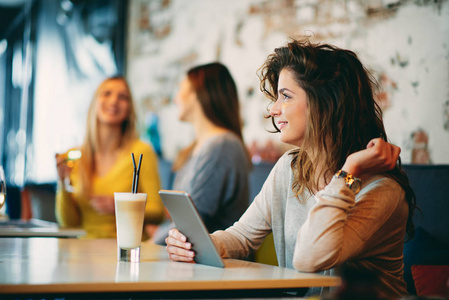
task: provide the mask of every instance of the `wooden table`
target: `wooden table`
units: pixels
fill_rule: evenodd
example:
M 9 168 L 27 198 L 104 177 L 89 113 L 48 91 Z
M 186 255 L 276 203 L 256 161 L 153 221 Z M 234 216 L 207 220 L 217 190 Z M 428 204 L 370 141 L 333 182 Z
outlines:
M 17 238 L 0 238 L 0 299 L 14 295 L 14 299 L 27 298 L 31 295 L 43 295 L 62 296 L 76 293 L 77 297 L 91 296 L 117 297 L 121 295 L 125 298 L 145 296 L 145 298 L 158 297 L 185 298 L 202 296 L 213 297 L 227 294 L 231 297 L 266 295 L 276 294 L 281 295 L 286 291 L 319 286 L 339 286 L 340 278 L 314 274 L 298 272 L 294 270 L 240 260 L 225 259 L 225 268 L 218 268 L 204 265 L 184 263 L 170 261 L 164 247 L 142 242 L 140 263 L 117 262 L 117 248 L 115 239 L 99 239 Z

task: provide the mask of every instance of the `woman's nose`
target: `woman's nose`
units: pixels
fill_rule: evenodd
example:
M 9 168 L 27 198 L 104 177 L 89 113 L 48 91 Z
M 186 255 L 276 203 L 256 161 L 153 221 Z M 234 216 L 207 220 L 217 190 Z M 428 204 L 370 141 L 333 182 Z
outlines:
M 115 104 L 119 102 L 120 96 L 117 94 L 111 94 L 109 98 L 108 99 L 110 104 Z
M 277 116 L 279 116 L 281 112 L 281 108 L 279 99 L 277 99 L 273 104 L 270 109 L 270 114 L 272 117 Z

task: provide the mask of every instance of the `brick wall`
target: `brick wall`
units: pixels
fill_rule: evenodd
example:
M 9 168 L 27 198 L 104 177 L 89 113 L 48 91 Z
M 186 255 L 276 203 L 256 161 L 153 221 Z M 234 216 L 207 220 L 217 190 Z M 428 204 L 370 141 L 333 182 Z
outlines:
M 244 137 L 248 146 L 274 144 L 279 147 L 276 137 L 266 131 L 271 126 L 263 117 L 267 101 L 259 90 L 259 82 L 255 72 L 274 48 L 283 45 L 291 36 L 311 35 L 313 41 L 323 41 L 354 50 L 382 84 L 383 90 L 379 97 L 379 102 L 383 108 L 385 125 L 391 142 L 401 146 L 403 162 L 449 164 L 449 1 L 339 0 L 280 0 L 276 1 L 222 0 L 135 0 L 130 2 L 128 36 L 127 74 L 144 120 L 154 115 L 158 116 L 164 157 L 171 160 L 180 148 L 186 145 L 194 135 L 189 125 L 178 123 L 176 108 L 173 101 L 180 80 L 188 68 L 198 64 L 219 60 L 228 66 L 238 85 L 244 121 Z

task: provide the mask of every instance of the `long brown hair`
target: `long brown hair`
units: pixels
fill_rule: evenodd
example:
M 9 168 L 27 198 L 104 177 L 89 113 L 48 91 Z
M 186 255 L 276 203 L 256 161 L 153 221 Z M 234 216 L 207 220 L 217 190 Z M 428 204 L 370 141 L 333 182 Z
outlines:
M 327 185 L 328 179 L 343 166 L 347 157 L 352 153 L 365 149 L 370 140 L 379 137 L 386 141 L 388 140 L 383 123 L 381 110 L 374 98 L 374 91 L 378 86 L 375 80 L 362 64 L 354 52 L 336 47 L 328 44 L 313 44 L 307 39 L 302 40 L 293 40 L 283 47 L 276 48 L 259 70 L 259 75 L 261 82 L 260 88 L 272 101 L 276 101 L 278 94 L 278 81 L 281 70 L 286 69 L 292 72 L 298 85 L 306 92 L 308 101 L 309 117 L 303 145 L 291 153 L 293 157 L 291 165 L 294 176 L 292 188 L 296 195 L 300 194 L 306 189 L 312 193 L 318 190 L 319 179 L 324 177 Z M 405 192 L 409 208 L 407 231 L 409 237 L 413 237 L 414 229 L 412 218 L 416 203 L 415 195 L 409 184 L 407 176 L 400 168 L 400 159 L 395 168 L 387 173 L 402 186 Z M 325 164 L 327 168 L 319 174 L 315 174 L 315 169 L 319 162 Z M 312 158 L 304 150 L 309 148 L 317 150 L 320 154 Z M 272 117 L 272 122 L 276 133 L 279 131 Z
M 229 130 L 238 136 L 243 144 L 243 138 L 241 130 L 241 123 L 239 101 L 236 85 L 227 67 L 220 63 L 216 62 L 208 64 L 200 65 L 190 69 L 187 73 L 187 78 L 191 84 L 195 92 L 202 109 L 207 118 L 215 125 Z M 173 168 L 175 171 L 183 166 L 190 156 L 196 142 L 193 143 L 181 151 L 174 163 Z
M 90 192 L 92 179 L 95 173 L 95 154 L 99 146 L 98 127 L 98 123 L 96 107 L 96 102 L 100 92 L 106 83 L 112 81 L 121 81 L 125 86 L 129 95 L 129 112 L 126 119 L 122 124 L 121 129 L 121 137 L 119 143 L 119 147 L 127 145 L 137 137 L 137 131 L 136 127 L 137 119 L 133 98 L 128 84 L 125 78 L 121 76 L 114 76 L 106 79 L 98 86 L 93 96 L 88 112 L 86 127 L 86 131 L 83 143 L 81 147 L 82 155 L 79 162 L 80 186 L 80 192 L 87 196 Z

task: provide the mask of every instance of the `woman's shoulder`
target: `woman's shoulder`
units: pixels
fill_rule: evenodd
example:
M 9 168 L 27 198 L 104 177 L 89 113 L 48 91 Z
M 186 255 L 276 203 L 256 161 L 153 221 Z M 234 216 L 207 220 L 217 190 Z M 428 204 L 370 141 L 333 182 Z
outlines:
M 364 185 L 366 188 L 375 189 L 380 187 L 385 188 L 397 189 L 401 189 L 401 187 L 398 182 L 386 174 L 382 173 L 380 174 L 375 174 L 363 179 Z
M 279 182 L 288 182 L 287 178 L 291 178 L 293 176 L 291 164 L 297 149 L 292 149 L 285 152 L 284 153 L 274 164 L 270 171 L 271 179 L 277 182 L 276 184 L 279 184 Z
M 375 174 L 366 179 L 362 180 L 362 189 L 360 194 L 377 194 L 381 198 L 387 199 L 391 202 L 392 199 L 396 199 L 398 201 L 404 197 L 405 197 L 405 193 L 402 187 L 397 181 L 386 174 Z
M 136 155 L 142 154 L 155 155 L 153 148 L 150 144 L 140 139 L 136 139 L 131 143 L 130 148 L 131 152 L 133 152 L 135 156 Z
M 238 169 L 241 167 L 246 166 L 249 168 L 240 168 L 248 170 L 250 169 L 250 163 L 248 151 L 239 137 L 232 133 L 227 133 L 218 135 L 212 138 L 206 143 L 201 146 L 201 148 L 192 158 L 196 166 L 205 165 L 219 167 L 223 169 Z
M 204 145 L 204 151 L 209 152 L 215 152 L 213 153 L 219 152 L 223 154 L 231 154 L 238 153 L 246 151 L 242 141 L 238 136 L 233 133 L 228 132 L 223 134 L 218 135 L 210 139 L 208 143 Z
M 240 138 L 235 134 L 231 132 L 225 132 L 227 133 L 220 134 L 210 139 L 210 145 L 227 145 L 242 144 L 242 142 Z
M 148 149 L 153 147 L 148 143 L 147 142 L 140 139 L 136 139 L 132 141 L 131 146 L 134 149 Z

